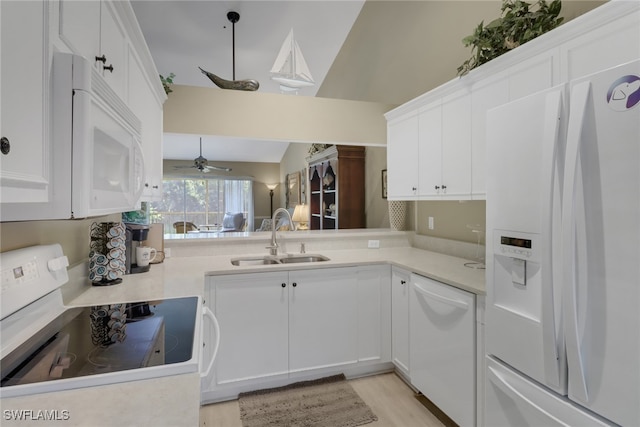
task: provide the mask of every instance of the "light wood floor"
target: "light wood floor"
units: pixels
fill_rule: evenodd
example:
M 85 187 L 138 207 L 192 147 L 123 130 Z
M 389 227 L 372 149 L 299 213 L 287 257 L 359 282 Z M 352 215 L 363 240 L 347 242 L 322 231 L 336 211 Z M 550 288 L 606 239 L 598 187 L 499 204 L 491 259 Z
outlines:
M 443 427 L 442 423 L 418 401 L 414 397 L 414 392 L 396 375 L 392 373 L 349 380 L 350 384 L 378 417 L 378 421 L 365 425 L 375 427 Z M 236 400 L 203 406 L 200 411 L 200 427 L 242 427 L 237 399 Z

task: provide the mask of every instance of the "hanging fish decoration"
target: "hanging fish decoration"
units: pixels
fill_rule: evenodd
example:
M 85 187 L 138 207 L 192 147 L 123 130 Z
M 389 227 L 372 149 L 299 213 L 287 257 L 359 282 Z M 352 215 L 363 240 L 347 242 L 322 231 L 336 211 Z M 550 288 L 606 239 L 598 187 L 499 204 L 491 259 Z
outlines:
M 243 80 L 229 80 L 223 79 L 214 74 L 209 72 L 205 70 L 200 67 L 198 67 L 202 73 L 208 77 L 214 84 L 223 89 L 239 90 L 248 91 L 254 91 L 258 90 L 259 86 L 259 82 L 255 80 L 251 79 Z

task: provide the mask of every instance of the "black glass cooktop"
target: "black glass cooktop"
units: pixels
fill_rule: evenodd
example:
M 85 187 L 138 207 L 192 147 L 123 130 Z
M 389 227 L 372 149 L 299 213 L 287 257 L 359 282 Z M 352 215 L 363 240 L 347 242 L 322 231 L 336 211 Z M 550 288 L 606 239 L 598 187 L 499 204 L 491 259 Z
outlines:
M 100 305 L 68 309 L 18 348 L 1 360 L 1 387 L 116 372 L 145 367 L 185 362 L 192 358 L 198 297 L 185 297 L 142 302 Z

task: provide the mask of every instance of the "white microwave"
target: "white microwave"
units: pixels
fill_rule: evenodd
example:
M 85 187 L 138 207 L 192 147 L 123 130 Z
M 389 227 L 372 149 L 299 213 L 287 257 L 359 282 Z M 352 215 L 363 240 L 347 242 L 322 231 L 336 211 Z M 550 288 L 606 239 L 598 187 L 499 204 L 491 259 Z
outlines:
M 53 102 L 53 133 L 54 143 L 71 141 L 71 217 L 80 218 L 127 211 L 137 207 L 144 188 L 144 161 L 141 143 L 141 122 L 108 85 L 86 58 L 78 55 L 55 52 L 53 62 Z
M 144 160 L 141 145 L 141 121 L 107 83 L 96 68 L 84 57 L 70 53 L 54 52 L 53 57 L 51 79 L 50 133 L 51 156 L 47 163 L 51 170 L 51 181 L 46 183 L 49 188 L 49 200 L 42 203 L 2 203 L 2 221 L 81 218 L 104 215 L 139 209 L 144 183 Z

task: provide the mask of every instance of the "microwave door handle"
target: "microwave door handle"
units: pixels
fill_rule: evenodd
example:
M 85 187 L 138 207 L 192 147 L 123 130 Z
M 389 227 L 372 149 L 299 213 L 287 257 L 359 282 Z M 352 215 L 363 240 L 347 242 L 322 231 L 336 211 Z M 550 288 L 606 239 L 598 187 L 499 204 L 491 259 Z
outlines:
M 560 302 L 555 300 L 556 296 L 554 289 L 561 284 L 560 280 L 561 276 L 557 270 L 561 267 L 561 262 L 555 258 L 560 256 L 560 240 L 553 238 L 560 225 L 560 195 L 558 167 L 558 152 L 560 148 L 561 119 L 565 86 L 563 85 L 545 95 L 545 107 L 542 152 L 542 185 L 545 190 L 541 199 L 541 211 L 543 215 L 544 226 L 541 245 L 543 249 L 540 253 L 542 260 L 542 286 L 541 290 L 542 306 L 542 337 L 544 350 L 545 381 L 551 386 L 561 389 L 563 381 L 561 377 L 561 364 L 565 362 L 559 357 L 563 350 L 561 342 L 557 336 L 557 322 L 555 310 Z
M 210 374 L 214 364 L 216 358 L 220 343 L 220 330 L 219 323 L 217 319 L 213 313 L 209 308 L 205 306 L 203 312 L 203 317 L 207 318 L 211 321 L 214 328 L 215 333 L 216 337 L 214 347 L 211 358 L 207 366 L 207 369 L 201 374 L 201 378 L 207 378 Z
M 584 402 L 588 402 L 588 393 L 585 374 L 585 367 L 580 345 L 579 332 L 580 327 L 577 306 L 578 291 L 584 292 L 587 288 L 578 282 L 587 280 L 587 272 L 584 252 L 579 250 L 579 241 L 584 241 L 586 234 L 584 218 L 584 207 L 583 187 L 580 170 L 580 147 L 585 125 L 586 111 L 591 91 L 590 81 L 573 86 L 571 96 L 571 114 L 569 118 L 567 133 L 567 144 L 563 191 L 562 219 L 563 261 L 563 304 L 566 351 L 572 395 Z M 582 209 L 578 208 L 583 205 Z

